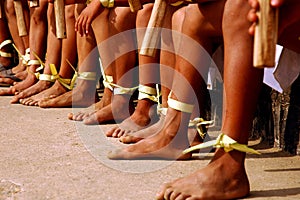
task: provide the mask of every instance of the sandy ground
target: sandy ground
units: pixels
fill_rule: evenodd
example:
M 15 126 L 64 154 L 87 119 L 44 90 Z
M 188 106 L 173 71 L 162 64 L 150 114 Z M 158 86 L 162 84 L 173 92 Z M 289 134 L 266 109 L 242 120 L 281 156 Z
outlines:
M 116 140 L 105 138 L 103 132 L 109 127 L 105 126 L 86 126 L 79 122 L 73 122 L 67 119 L 67 113 L 76 112 L 81 109 L 64 108 L 58 109 L 41 109 L 37 107 L 28 107 L 20 105 L 9 105 L 10 97 L 0 97 L 0 199 L 24 199 L 28 200 L 39 199 L 63 199 L 134 200 L 152 200 L 162 183 L 184 176 L 206 165 L 211 158 L 211 154 L 205 154 L 201 159 L 197 158 L 190 161 L 143 160 L 137 161 L 111 161 L 106 158 L 106 153 L 119 145 Z M 262 155 L 258 156 L 248 155 L 246 161 L 246 166 L 251 184 L 251 195 L 246 199 L 255 199 L 259 200 L 270 199 L 300 199 L 300 157 L 286 154 L 274 149 L 261 149 Z

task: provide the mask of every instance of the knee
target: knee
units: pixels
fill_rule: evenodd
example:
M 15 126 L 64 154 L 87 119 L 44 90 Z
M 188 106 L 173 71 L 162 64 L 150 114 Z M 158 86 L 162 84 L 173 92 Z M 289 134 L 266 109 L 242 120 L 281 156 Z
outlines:
M 47 20 L 47 8 L 48 2 L 46 2 L 46 4 L 42 1 L 41 1 L 39 6 L 33 9 L 35 10 L 32 11 L 31 18 L 32 22 L 36 24 L 37 23 L 41 22 L 45 22 L 46 24 Z
M 234 36 L 236 34 L 241 32 L 242 31 L 247 33 L 249 31 L 247 31 L 251 25 L 247 18 L 248 12 L 250 11 L 250 7 L 247 1 L 243 0 L 227 0 L 226 4 L 225 5 L 222 23 L 222 28 L 224 36 L 225 35 L 230 35 Z
M 174 12 L 173 16 L 172 17 L 172 29 L 175 30 L 180 31 L 180 28 L 179 28 L 182 24 L 183 20 L 184 22 L 185 14 L 185 8 L 187 7 L 182 7 L 184 8 L 181 8 Z
M 129 8 L 119 7 L 121 8 L 116 8 L 115 12 L 117 13 L 110 12 L 109 21 L 109 22 L 113 24 L 110 24 L 114 26 L 118 29 L 121 30 L 126 30 L 130 28 L 134 28 L 136 23 L 136 21 L 135 14 L 131 12 Z M 111 20 L 114 19 L 116 20 Z
M 75 5 L 67 5 L 69 6 L 65 6 L 65 14 L 66 20 L 75 20 Z
M 8 18 L 14 16 L 15 16 L 14 1 L 12 0 L 7 0 L 5 6 L 5 12 L 8 17 Z
M 144 19 L 149 19 L 153 8 L 153 4 L 148 4 L 144 5 L 143 9 L 142 9 L 139 11 L 138 11 L 136 23 L 137 27 L 146 27 L 148 23 L 148 22 L 149 21 Z

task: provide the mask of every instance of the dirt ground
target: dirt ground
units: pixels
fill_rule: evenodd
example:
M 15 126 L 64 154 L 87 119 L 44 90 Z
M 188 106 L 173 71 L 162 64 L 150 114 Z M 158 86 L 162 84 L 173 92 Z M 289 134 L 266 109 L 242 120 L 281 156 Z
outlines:
M 106 126 L 86 126 L 79 122 L 74 122 L 67 119 L 67 113 L 76 112 L 83 109 L 62 108 L 58 109 L 43 109 L 36 107 L 30 107 L 9 104 L 10 97 L 0 97 L 0 199 L 23 199 L 27 200 L 40 199 L 81 199 L 114 200 L 153 200 L 162 183 L 187 175 L 199 168 L 205 166 L 211 158 L 211 154 L 206 154 L 189 161 L 142 160 L 136 161 L 111 161 L 106 158 L 106 153 L 119 145 L 117 140 L 104 137 L 103 131 L 110 127 Z M 300 199 L 300 156 L 291 156 L 276 149 L 259 149 L 263 154 L 259 156 L 247 155 L 246 166 L 251 185 L 251 194 L 247 199 L 263 200 L 268 199 Z

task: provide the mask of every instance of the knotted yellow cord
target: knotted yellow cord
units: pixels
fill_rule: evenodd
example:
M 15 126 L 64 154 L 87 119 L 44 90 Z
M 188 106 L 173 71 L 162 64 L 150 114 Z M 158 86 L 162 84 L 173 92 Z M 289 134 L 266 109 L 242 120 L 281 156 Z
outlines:
M 221 148 L 225 148 L 224 149 L 225 152 L 229 152 L 233 150 L 237 150 L 243 152 L 255 154 L 260 154 L 259 152 L 251 148 L 244 144 L 239 144 L 239 143 L 228 136 L 222 133 L 221 133 L 216 140 L 212 140 L 195 146 L 189 148 L 183 151 L 183 154 L 189 153 L 193 151 L 198 150 L 209 147 Z
M 114 90 L 114 94 L 133 94 L 133 93 L 138 87 L 138 86 L 130 88 L 123 87 L 119 85 L 112 83 L 109 84 L 112 85 L 114 88 L 115 86 Z
M 138 100 L 145 99 L 149 99 L 154 102 L 158 102 L 159 98 L 159 96 L 157 94 L 157 89 L 155 88 L 151 88 L 153 87 L 143 85 L 139 85 L 139 89 L 138 89 L 139 91 Z
M 171 96 L 171 95 L 173 91 L 172 90 L 169 94 L 168 99 L 168 105 L 169 107 L 179 111 L 188 113 L 192 113 L 194 108 L 194 105 L 186 103 L 181 102 L 177 100 L 172 99 Z
M 17 52 L 19 56 L 22 61 L 23 64 L 27 66 L 28 66 L 28 63 L 30 59 L 30 49 L 28 48 L 27 47 L 25 55 L 22 55 L 15 45 L 13 43 L 12 45 Z
M 12 40 L 8 40 L 10 39 L 4 41 L 0 44 L 0 56 L 3 57 L 9 58 L 13 56 L 11 55 L 13 54 L 9 53 L 2 51 L 1 50 L 3 47 L 9 44 L 12 44 Z
M 187 126 L 191 127 L 195 127 L 201 138 L 204 139 L 204 138 L 206 134 L 203 130 L 202 127 L 202 125 L 212 125 L 213 123 L 212 119 L 211 121 L 206 121 L 202 118 L 196 118 L 194 119 L 189 121 L 189 125 Z
M 70 90 L 74 87 L 75 81 L 77 77 L 77 76 L 74 75 L 72 79 L 68 79 L 60 77 L 60 75 L 58 73 L 54 64 L 49 64 L 50 70 L 52 74 L 53 78 L 53 79 L 58 81 L 66 88 Z

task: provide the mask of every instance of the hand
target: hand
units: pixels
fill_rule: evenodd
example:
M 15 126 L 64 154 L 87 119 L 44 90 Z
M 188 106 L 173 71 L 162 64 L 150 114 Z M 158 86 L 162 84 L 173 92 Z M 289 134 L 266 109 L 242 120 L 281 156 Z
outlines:
M 79 31 L 78 32 L 81 36 L 86 35 L 88 35 L 91 25 L 92 21 L 102 12 L 104 8 L 101 5 L 100 1 L 98 0 L 94 0 L 89 4 L 87 6 L 81 13 L 77 19 L 75 25 L 75 31 Z
M 258 0 L 248 0 L 248 2 L 251 8 L 249 12 L 247 17 L 248 19 L 252 24 L 248 31 L 250 35 L 254 35 L 255 29 L 256 24 L 258 20 L 258 18 L 257 14 L 256 14 L 259 9 L 259 4 Z M 271 2 L 270 2 L 272 7 L 277 8 L 275 7 L 280 7 L 285 1 L 286 0 L 271 0 Z

